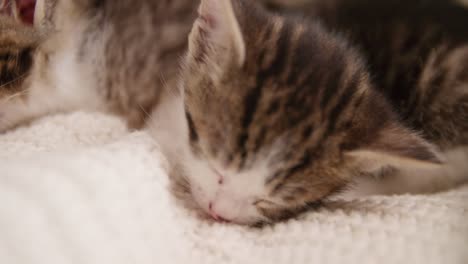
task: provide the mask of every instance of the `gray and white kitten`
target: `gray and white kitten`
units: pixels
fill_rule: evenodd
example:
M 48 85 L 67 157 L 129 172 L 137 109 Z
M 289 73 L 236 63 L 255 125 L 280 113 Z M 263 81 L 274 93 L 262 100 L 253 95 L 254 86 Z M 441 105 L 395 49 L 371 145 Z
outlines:
M 181 81 L 180 94 L 167 97 L 159 111 L 154 114 L 155 123 L 164 128 L 153 131 L 172 162 L 176 194 L 200 208 L 213 218 L 241 224 L 270 223 L 291 217 L 328 199 L 348 198 L 371 194 L 389 194 L 430 192 L 454 186 L 468 180 L 468 78 L 468 36 L 440 18 L 468 21 L 468 11 L 450 2 L 424 1 L 403 6 L 403 1 L 385 1 L 363 5 L 363 1 L 313 1 L 316 5 L 309 10 L 310 20 L 270 13 L 248 0 L 202 0 L 199 14 L 191 33 Z M 393 14 L 384 8 L 365 13 L 382 2 L 407 9 L 407 13 Z M 439 32 L 448 33 L 425 43 L 410 37 L 418 33 L 428 37 Z M 419 12 L 421 7 L 437 8 L 441 13 Z M 352 30 L 357 23 L 355 30 L 370 29 L 361 36 Z M 406 23 L 418 18 L 422 20 L 416 24 Z M 386 68 L 379 68 L 379 62 L 386 62 Z M 433 46 L 429 54 L 424 44 Z M 364 50 L 366 43 L 375 49 Z M 417 125 L 419 120 L 426 120 L 424 124 Z M 379 39 L 386 35 L 385 44 Z M 370 25 L 359 25 L 361 20 Z
M 34 53 L 33 64 L 23 85 L 16 90 L 22 90 L 22 97 L 11 94 L 0 99 L 0 133 L 30 120 L 51 113 L 77 110 L 79 109 L 100 110 L 117 114 L 125 118 L 131 127 L 136 128 L 142 127 L 147 116 L 158 102 L 163 86 L 174 86 L 178 76 L 179 60 L 186 48 L 188 34 L 196 14 L 197 1 L 185 0 L 160 1 L 140 0 L 110 1 L 90 0 L 38 0 L 37 5 L 35 22 L 37 30 L 48 35 Z

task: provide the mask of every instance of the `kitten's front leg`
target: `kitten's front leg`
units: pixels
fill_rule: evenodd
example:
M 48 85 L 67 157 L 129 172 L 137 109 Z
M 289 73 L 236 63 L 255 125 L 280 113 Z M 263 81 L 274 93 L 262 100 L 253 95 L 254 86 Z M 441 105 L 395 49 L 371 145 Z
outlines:
M 20 94 L 13 94 L 0 99 L 0 133 L 4 132 L 17 126 L 25 122 L 29 119 L 33 118 L 29 112 L 26 100 L 22 99 Z
M 0 98 L 0 133 L 7 131 L 21 125 L 52 112 L 58 110 L 61 98 L 51 89 L 50 90 L 44 89 L 43 91 L 38 87 L 31 87 L 31 90 L 26 90 Z
M 80 109 L 91 110 L 105 110 L 105 104 L 97 86 L 99 75 L 93 63 L 88 61 L 80 60 L 77 56 L 80 46 L 76 45 L 80 41 L 73 41 L 74 39 L 68 35 L 57 35 L 41 46 L 37 53 L 34 56 L 34 64 L 25 80 L 21 83 L 21 87 L 15 89 L 15 93 L 1 93 L 3 89 L 0 86 L 0 133 L 48 114 L 60 112 L 68 112 Z M 72 36 L 79 36 L 77 33 Z
M 6 131 L 25 124 L 33 120 L 52 113 L 68 112 L 81 109 L 96 110 L 101 110 L 103 104 L 99 96 L 92 87 L 85 87 L 89 89 L 83 89 L 79 90 L 74 87 L 58 87 L 52 84 L 43 83 L 39 80 L 32 84 L 29 88 L 15 94 L 0 97 L 0 134 Z
M 468 160 L 468 146 L 460 146 L 460 147 L 445 151 L 442 155 L 444 162 L 441 166 L 418 170 L 395 171 L 395 174 L 390 170 L 388 175 L 382 175 L 382 177 L 364 176 L 356 178 L 353 185 L 348 189 L 332 198 L 334 200 L 341 200 L 339 199 L 349 200 L 376 195 L 391 195 L 414 194 L 428 194 L 443 191 L 447 191 L 460 185 L 468 183 L 468 165 L 466 161 Z
M 10 87 L 2 86 L 10 80 L 2 81 L 6 75 L 0 73 L 0 133 L 35 119 L 51 113 L 76 111 L 80 109 L 87 110 L 108 111 L 110 107 L 104 98 L 108 95 L 106 88 L 108 82 L 104 81 L 106 77 L 106 62 L 105 51 L 107 34 L 101 31 L 101 27 L 90 22 L 89 17 L 77 9 L 82 7 L 74 6 L 74 1 L 38 0 L 38 8 L 43 8 L 38 11 L 37 25 L 41 32 L 38 44 L 27 50 L 31 53 L 30 64 L 16 76 L 19 81 Z M 0 28 L 0 43 L 7 35 L 2 33 L 2 29 L 12 32 L 17 26 L 15 22 Z M 52 23 L 50 20 L 61 21 L 57 26 L 53 25 L 52 29 L 42 24 Z M 18 49 L 22 51 L 26 49 L 19 45 Z M 56 8 L 61 11 L 52 12 Z M 35 30 L 27 28 L 31 31 Z
M 52 91 L 47 91 L 45 88 L 42 92 L 40 88 L 32 87 L 31 90 L 26 90 L 0 98 L 0 133 L 4 132 L 31 121 L 35 119 L 58 110 L 60 102 L 60 98 Z

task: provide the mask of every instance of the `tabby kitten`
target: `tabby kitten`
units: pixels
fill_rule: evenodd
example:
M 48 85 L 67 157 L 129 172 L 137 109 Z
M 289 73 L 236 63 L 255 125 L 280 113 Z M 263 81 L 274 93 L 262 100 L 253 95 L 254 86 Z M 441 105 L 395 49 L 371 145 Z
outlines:
M 100 109 L 125 116 L 132 127 L 141 127 L 147 114 L 152 111 L 150 130 L 161 144 L 171 163 L 173 180 L 179 188 L 177 193 L 204 210 L 214 218 L 242 224 L 277 221 L 294 215 L 343 190 L 360 194 L 368 187 L 380 193 L 431 191 L 436 187 L 449 187 L 463 180 L 466 171 L 453 166 L 452 157 L 467 168 L 460 155 L 447 155 L 452 148 L 447 146 L 441 154 L 420 135 L 409 129 L 410 123 L 403 123 L 386 98 L 372 68 L 370 74 L 364 58 L 345 38 L 332 33 L 320 23 L 270 14 L 248 0 L 203 0 L 190 39 L 179 88 L 177 90 L 178 58 L 186 48 L 186 37 L 196 16 L 198 1 L 184 0 L 161 1 L 145 0 L 77 0 L 38 2 L 42 20 L 36 19 L 39 28 L 45 28 L 49 35 L 36 49 L 30 73 L 25 81 L 22 96 L 0 98 L 0 132 L 29 120 L 53 112 L 80 109 Z M 385 176 L 382 182 L 372 180 L 375 175 Z M 462 110 L 457 118 L 465 118 Z
M 47 32 L 47 37 L 34 52 L 32 68 L 24 81 L 27 85 L 23 89 L 22 96 L 0 96 L 0 133 L 33 119 L 50 113 L 77 110 L 100 110 L 117 114 L 125 118 L 133 129 L 142 127 L 150 111 L 158 104 L 161 90 L 165 85 L 174 86 L 179 68 L 179 59 L 186 48 L 188 34 L 196 15 L 197 1 L 189 0 L 156 1 L 146 0 L 102 1 L 98 0 L 39 0 L 37 3 L 35 25 L 42 31 Z
M 319 22 L 269 13 L 247 0 L 202 0 L 198 17 L 190 34 L 189 49 L 184 62 L 180 91 L 167 94 L 162 106 L 153 116 L 159 129 L 153 131 L 172 163 L 176 194 L 187 201 L 194 201 L 196 205 L 217 220 L 224 220 L 240 224 L 270 223 L 293 216 L 328 198 L 346 197 L 371 193 L 396 193 L 433 191 L 460 183 L 468 178 L 465 150 L 449 152 L 466 142 L 467 99 L 466 60 L 455 61 L 466 52 L 464 46 L 432 49 L 432 55 L 418 75 L 413 72 L 406 73 L 413 86 L 394 76 L 399 64 L 389 66 L 381 71 L 371 63 L 370 68 L 361 53 L 341 35 L 333 33 Z M 440 103 L 446 112 L 434 116 L 434 125 L 446 118 L 444 113 L 453 113 L 447 124 L 452 132 L 443 139 L 453 138 L 451 144 L 439 144 L 445 152 L 440 154 L 428 140 L 432 131 L 448 131 L 447 127 L 416 131 L 414 123 L 402 122 L 403 109 L 391 107 L 396 102 L 385 89 L 401 89 L 402 81 L 410 94 L 422 94 L 413 101 L 423 105 L 412 108 L 416 117 L 438 112 L 431 108 L 424 110 L 426 94 L 421 91 L 439 89 Z M 390 38 L 388 45 L 400 45 L 403 32 Z M 393 55 L 378 47 L 370 52 L 387 58 Z M 419 57 L 413 56 L 411 67 L 420 67 Z M 381 36 L 378 30 L 362 33 L 366 36 Z M 400 25 L 409 34 L 414 25 Z M 437 66 L 443 67 L 443 71 L 431 76 Z M 379 14 L 372 13 L 369 18 L 378 19 Z M 417 49 L 410 40 L 408 49 Z M 413 81 L 414 76 L 421 76 L 421 81 Z M 335 12 L 348 6 L 336 6 Z M 440 57 L 441 52 L 449 52 L 447 56 Z M 349 20 L 340 24 L 345 28 Z M 457 97 L 452 99 L 447 98 L 450 94 Z M 323 1 L 325 6 L 331 3 Z

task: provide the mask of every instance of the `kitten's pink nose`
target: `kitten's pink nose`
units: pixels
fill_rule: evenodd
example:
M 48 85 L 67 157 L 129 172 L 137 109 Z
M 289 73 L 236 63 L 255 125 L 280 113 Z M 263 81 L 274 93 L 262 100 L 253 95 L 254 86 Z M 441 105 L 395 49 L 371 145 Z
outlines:
M 221 222 L 227 222 L 227 223 L 231 221 L 228 220 L 223 218 L 216 213 L 213 208 L 213 204 L 211 201 L 209 204 L 209 213 L 212 218 L 216 221 Z

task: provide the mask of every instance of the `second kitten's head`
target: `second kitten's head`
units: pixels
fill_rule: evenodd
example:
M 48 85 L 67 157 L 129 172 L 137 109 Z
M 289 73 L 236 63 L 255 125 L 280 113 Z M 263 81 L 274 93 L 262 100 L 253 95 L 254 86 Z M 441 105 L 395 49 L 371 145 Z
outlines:
M 277 221 L 295 215 L 347 186 L 356 175 L 376 173 L 388 167 L 395 168 L 421 166 L 427 163 L 438 162 L 436 155 L 425 141 L 401 126 L 385 101 L 372 90 L 368 75 L 357 53 L 343 40 L 327 32 L 319 25 L 272 15 L 248 1 L 240 0 L 202 0 L 198 18 L 191 33 L 188 53 L 182 77 L 185 116 L 181 120 L 184 135 L 172 144 L 181 144 L 180 160 L 192 197 L 201 208 L 214 218 L 242 224 Z

